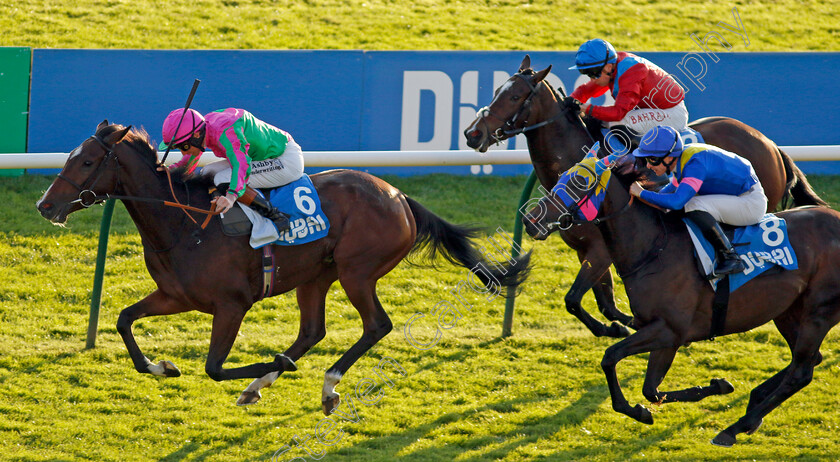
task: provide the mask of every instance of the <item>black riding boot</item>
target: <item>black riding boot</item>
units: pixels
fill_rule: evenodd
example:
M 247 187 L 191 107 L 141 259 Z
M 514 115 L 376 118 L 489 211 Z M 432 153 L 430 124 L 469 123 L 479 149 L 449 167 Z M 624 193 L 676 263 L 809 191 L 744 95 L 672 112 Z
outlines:
M 290 229 L 290 224 L 289 215 L 282 212 L 278 209 L 270 204 L 267 199 L 259 195 L 255 195 L 249 205 L 252 209 L 273 222 L 277 228 L 279 233 L 282 233 Z
M 746 268 L 746 266 L 735 251 L 732 245 L 717 221 L 706 211 L 694 211 L 688 212 L 684 215 L 693 221 L 700 229 L 704 236 L 715 248 L 719 256 L 718 261 L 714 270 L 714 276 L 721 276 L 729 274 L 735 274 L 743 272 Z

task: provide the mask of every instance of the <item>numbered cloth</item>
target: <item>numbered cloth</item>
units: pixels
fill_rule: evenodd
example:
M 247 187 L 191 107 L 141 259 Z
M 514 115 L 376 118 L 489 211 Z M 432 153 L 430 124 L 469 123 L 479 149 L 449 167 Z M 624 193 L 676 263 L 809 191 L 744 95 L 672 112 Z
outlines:
M 280 234 L 271 221 L 255 212 L 248 207 L 242 207 L 253 226 L 250 243 L 253 248 L 259 248 L 270 243 L 281 245 L 297 245 L 311 242 L 326 236 L 329 230 L 329 220 L 322 210 L 320 201 L 315 188 L 308 175 L 303 175 L 300 179 L 288 184 L 270 191 L 268 199 L 270 203 L 281 211 L 290 215 L 290 229 Z
M 734 235 L 731 240 L 736 251 L 741 259 L 745 263 L 746 269 L 743 273 L 729 275 L 731 293 L 755 277 L 776 266 L 789 270 L 797 269 L 798 265 L 795 253 L 789 242 L 785 220 L 772 214 L 765 214 L 761 221 L 755 225 L 735 228 Z M 686 224 L 695 247 L 695 255 L 698 259 L 705 274 L 711 274 L 714 266 L 715 249 L 703 236 L 698 227 L 688 219 L 682 219 Z M 717 280 L 713 280 L 712 285 L 716 287 Z

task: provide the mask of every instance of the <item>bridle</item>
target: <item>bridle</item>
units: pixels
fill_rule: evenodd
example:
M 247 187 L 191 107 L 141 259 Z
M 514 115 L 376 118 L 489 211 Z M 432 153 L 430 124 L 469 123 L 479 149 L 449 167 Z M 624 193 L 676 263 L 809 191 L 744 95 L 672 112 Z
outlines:
M 568 230 L 572 225 L 579 226 L 585 224 L 593 224 L 597 226 L 617 217 L 627 211 L 631 206 L 634 201 L 634 196 L 620 209 L 605 216 L 596 218 L 592 220 L 583 220 L 576 217 L 583 204 L 591 200 L 592 197 L 595 193 L 596 187 L 594 183 L 586 192 L 582 198 L 576 201 L 568 207 L 567 213 L 562 214 L 557 221 L 547 223 L 546 227 L 549 232 L 557 230 Z M 597 178 L 596 184 L 600 184 L 602 176 L 597 174 L 594 170 L 587 165 L 578 163 L 578 167 L 587 170 L 595 178 Z M 606 184 L 601 186 L 605 188 Z
M 542 80 L 535 85 L 520 72 L 513 75 L 528 85 L 530 92 L 514 115 L 510 118 L 506 119 L 492 112 L 488 106 L 483 107 L 478 111 L 478 115 L 482 120 L 488 133 L 494 144 L 497 144 L 504 140 L 548 125 L 563 117 L 568 115 L 570 107 L 561 103 L 567 97 L 562 88 L 558 88 L 556 91 L 543 80 Z M 561 105 L 561 109 L 559 113 L 541 122 L 529 125 L 526 116 L 524 119 L 523 126 L 518 128 L 516 126 L 526 109 L 530 111 L 532 100 L 537 93 L 541 84 L 546 86 L 556 94 L 559 94 L 558 101 Z M 486 120 L 487 116 L 491 116 L 501 122 L 503 125 L 491 133 Z M 580 116 L 576 114 L 569 119 L 575 119 L 581 124 L 588 135 L 592 138 Z
M 110 146 L 99 136 L 95 134 L 89 137 L 94 140 L 107 152 L 95 171 L 81 186 L 61 173 L 56 176 L 74 187 L 79 191 L 79 198 L 69 203 L 71 204 L 78 203 L 86 208 L 90 207 L 107 199 L 109 197 L 98 196 L 93 190 L 110 162 L 113 158 L 115 165 L 114 169 L 120 169 L 119 161 L 114 153 L 114 146 Z M 118 184 L 119 184 L 119 175 L 116 176 Z
M 583 198 L 569 207 L 568 214 L 563 214 L 558 221 L 547 223 L 546 227 L 550 233 L 558 229 L 565 230 L 569 228 L 573 225 L 580 225 L 590 223 L 599 227 L 608 221 L 615 218 L 629 210 L 634 201 L 635 197 L 631 195 L 629 200 L 622 208 L 603 217 L 597 217 L 590 221 L 575 218 L 583 203 L 590 200 L 596 191 L 594 185 L 587 190 Z M 664 232 L 658 236 L 663 236 L 661 240 L 657 237 L 658 246 L 656 242 L 646 254 L 639 259 L 627 272 L 619 275 L 623 280 L 638 273 L 649 264 L 658 259 L 664 250 L 668 243 L 669 234 L 661 213 L 658 214 L 659 222 Z M 598 178 L 598 183 L 600 183 L 601 177 L 596 175 L 594 170 L 586 165 L 581 164 L 578 166 L 584 168 Z
M 80 185 L 61 173 L 57 174 L 59 178 L 76 188 L 79 192 L 79 198 L 69 203 L 72 204 L 78 203 L 85 208 L 113 199 L 136 201 L 162 204 L 163 205 L 182 209 L 187 217 L 202 229 L 206 227 L 212 216 L 220 214 L 215 208 L 207 210 L 179 203 L 175 193 L 170 174 L 168 169 L 164 168 L 174 202 L 153 198 L 134 196 L 117 195 L 108 193 L 100 195 L 96 194 L 93 189 L 99 181 L 113 158 L 115 171 L 122 168 L 114 151 L 117 144 L 109 145 L 97 133 L 89 137 L 96 141 L 105 151 L 104 157 L 92 175 L 84 183 Z M 199 224 L 188 211 L 198 212 L 207 215 L 203 223 Z M 141 160 L 153 171 L 157 168 L 157 164 L 148 162 L 144 157 L 140 156 Z M 120 186 L 120 176 L 115 173 L 116 189 Z M 133 145 L 128 144 L 129 148 L 140 154 Z M 187 204 L 189 203 L 189 188 L 187 188 Z

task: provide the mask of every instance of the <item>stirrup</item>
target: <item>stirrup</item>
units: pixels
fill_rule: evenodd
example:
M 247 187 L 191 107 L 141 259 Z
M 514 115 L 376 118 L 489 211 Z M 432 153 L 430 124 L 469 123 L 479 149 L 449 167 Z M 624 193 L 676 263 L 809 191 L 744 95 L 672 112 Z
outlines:
M 746 266 L 742 260 L 733 251 L 732 254 L 728 256 L 724 254 L 723 259 L 714 270 L 714 276 L 718 277 L 726 275 L 742 273 L 746 270 Z
M 276 213 L 272 213 L 272 216 L 268 218 L 274 223 L 274 225 L 277 227 L 278 233 L 282 233 L 286 231 L 290 230 L 290 224 L 289 215 L 275 209 Z

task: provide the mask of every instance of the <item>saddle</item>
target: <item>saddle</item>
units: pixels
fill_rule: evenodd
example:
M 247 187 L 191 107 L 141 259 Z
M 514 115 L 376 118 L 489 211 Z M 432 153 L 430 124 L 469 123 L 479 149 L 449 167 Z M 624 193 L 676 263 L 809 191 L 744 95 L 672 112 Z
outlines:
M 223 233 L 228 236 L 233 237 L 243 236 L 251 234 L 253 226 L 251 222 L 242 209 L 243 205 L 237 201 L 232 208 L 222 216 L 219 216 L 221 221 Z M 215 199 L 223 194 L 214 187 L 211 191 L 211 198 Z
M 278 234 L 277 230 L 269 220 L 238 202 L 221 218 L 223 233 L 229 236 L 237 236 L 250 235 L 252 247 L 259 248 L 269 243 L 280 245 L 297 245 L 311 242 L 326 236 L 329 230 L 329 220 L 321 208 L 321 203 L 316 190 L 308 175 L 303 175 L 300 179 L 278 188 L 257 190 L 276 208 L 290 215 L 290 229 Z M 221 194 L 221 191 L 212 194 Z

